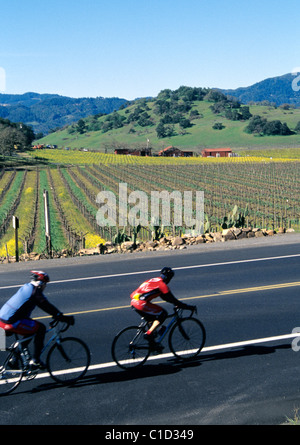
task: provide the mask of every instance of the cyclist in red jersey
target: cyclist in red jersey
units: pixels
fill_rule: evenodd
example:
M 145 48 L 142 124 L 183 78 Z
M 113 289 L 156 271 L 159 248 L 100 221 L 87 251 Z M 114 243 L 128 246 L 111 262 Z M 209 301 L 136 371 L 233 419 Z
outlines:
M 194 307 L 181 302 L 173 295 L 168 286 L 168 284 L 174 275 L 174 271 L 169 267 L 164 267 L 160 273 L 160 277 L 150 279 L 144 282 L 130 295 L 131 299 L 131 305 L 136 311 L 140 315 L 150 322 L 153 322 L 150 328 L 145 335 L 145 337 L 149 342 L 151 346 L 155 348 L 156 344 L 154 340 L 154 331 L 164 322 L 168 315 L 167 311 L 160 306 L 151 302 L 155 298 L 159 297 L 177 307 L 184 309 L 193 309 Z

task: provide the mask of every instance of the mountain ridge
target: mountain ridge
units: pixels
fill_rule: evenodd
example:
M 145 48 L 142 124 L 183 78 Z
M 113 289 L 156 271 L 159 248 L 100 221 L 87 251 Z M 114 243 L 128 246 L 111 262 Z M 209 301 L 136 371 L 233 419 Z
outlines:
M 23 94 L 0 94 L 0 118 L 8 119 L 13 122 L 22 122 L 33 127 L 34 132 L 47 133 L 56 128 L 61 128 L 88 116 L 88 115 L 107 114 L 119 109 L 123 105 L 127 103 L 126 99 L 114 97 L 110 98 L 99 97 L 93 98 L 88 97 L 78 98 L 74 98 L 53 94 L 28 92 Z
M 22 122 L 27 125 L 31 125 L 35 133 L 42 133 L 46 134 L 69 125 L 89 116 L 105 114 L 109 114 L 134 101 L 116 97 L 106 98 L 99 96 L 94 98 L 90 97 L 75 98 L 64 96 L 57 94 L 28 92 L 23 94 L 0 94 L 0 118 L 8 119 L 13 122 Z M 253 103 L 266 101 L 277 106 L 285 104 L 289 104 L 295 107 L 300 107 L 300 76 L 296 78 L 296 74 L 290 73 L 284 75 L 265 79 L 248 87 L 242 87 L 235 89 L 227 89 L 211 88 L 211 90 L 217 90 L 228 96 L 234 97 L 243 104 Z
M 242 87 L 235 89 L 218 89 L 222 92 L 227 95 L 235 97 L 244 104 L 248 104 L 251 102 L 256 102 L 269 101 L 270 103 L 274 103 L 278 106 L 285 104 L 289 104 L 300 108 L 300 96 L 298 83 L 300 83 L 300 77 L 293 73 L 289 73 L 284 75 L 265 79 L 250 86 L 246 87 Z

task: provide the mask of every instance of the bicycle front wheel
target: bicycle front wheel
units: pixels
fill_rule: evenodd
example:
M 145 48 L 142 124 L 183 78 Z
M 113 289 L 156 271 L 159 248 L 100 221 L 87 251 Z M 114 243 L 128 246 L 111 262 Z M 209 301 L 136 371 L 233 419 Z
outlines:
M 143 365 L 146 361 L 150 353 L 148 341 L 144 339 L 144 334 L 143 330 L 136 326 L 131 326 L 124 329 L 118 333 L 114 340 L 112 344 L 112 356 L 117 365 L 123 369 L 132 369 Z
M 65 385 L 74 383 L 84 376 L 87 371 L 90 364 L 90 351 L 86 344 L 80 339 L 73 337 L 65 337 L 53 345 L 48 353 L 46 365 L 51 377 L 56 381 Z
M 7 351 L 0 351 L 0 396 L 8 394 L 15 390 L 20 383 L 22 379 L 23 375 L 23 370 L 22 361 L 18 353 L 15 351 L 5 350 Z
M 205 329 L 203 325 L 199 320 L 195 318 L 190 317 L 178 320 L 171 330 L 169 337 L 169 345 L 170 349 L 175 356 L 180 359 L 185 360 L 190 359 L 195 357 L 199 354 L 203 347 L 205 342 L 206 336 Z

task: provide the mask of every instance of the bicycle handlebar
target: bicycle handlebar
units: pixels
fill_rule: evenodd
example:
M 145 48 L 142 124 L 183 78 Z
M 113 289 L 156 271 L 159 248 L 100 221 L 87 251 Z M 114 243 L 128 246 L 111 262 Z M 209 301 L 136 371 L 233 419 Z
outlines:
M 170 317 L 171 317 L 177 314 L 178 315 L 180 311 L 189 310 L 191 311 L 190 318 L 195 312 L 197 315 L 197 308 L 196 306 L 192 306 L 192 309 L 188 308 L 187 309 L 178 307 L 179 306 L 174 306 L 174 313 L 169 316 Z
M 61 321 L 57 319 L 54 319 L 49 323 L 51 328 L 57 327 L 56 326 L 60 323 L 61 323 L 66 326 L 63 326 L 60 330 L 60 332 L 64 332 L 67 331 L 67 330 L 71 325 L 72 324 L 65 321 Z

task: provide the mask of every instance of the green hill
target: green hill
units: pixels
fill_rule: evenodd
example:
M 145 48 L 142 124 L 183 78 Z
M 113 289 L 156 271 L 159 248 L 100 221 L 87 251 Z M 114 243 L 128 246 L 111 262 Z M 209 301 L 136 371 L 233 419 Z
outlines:
M 291 106 L 267 106 L 257 105 L 245 106 L 234 100 L 230 100 L 219 91 L 199 88 L 181 87 L 177 91 L 163 90 L 156 98 L 137 100 L 129 106 L 105 116 L 90 116 L 64 129 L 51 134 L 38 141 L 44 144 L 56 145 L 61 148 L 80 149 L 85 149 L 111 153 L 117 148 L 144 148 L 148 145 L 156 152 L 170 145 L 183 149 L 198 151 L 205 147 L 262 148 L 300 147 L 300 135 L 295 131 L 300 118 L 300 110 Z M 256 131 L 253 135 L 245 131 L 254 116 L 260 116 L 264 122 L 269 124 L 275 121 L 281 125 L 285 123 L 291 135 L 284 135 L 273 134 L 266 136 L 271 132 Z

